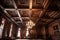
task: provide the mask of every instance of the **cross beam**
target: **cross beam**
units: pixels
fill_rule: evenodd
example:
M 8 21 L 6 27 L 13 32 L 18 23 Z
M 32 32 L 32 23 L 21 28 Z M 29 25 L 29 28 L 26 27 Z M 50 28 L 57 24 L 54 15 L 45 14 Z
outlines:
M 14 0 L 12 0 L 13 2 L 14 7 L 20 19 L 21 23 L 23 23 L 23 21 L 20 14 L 16 4 Z

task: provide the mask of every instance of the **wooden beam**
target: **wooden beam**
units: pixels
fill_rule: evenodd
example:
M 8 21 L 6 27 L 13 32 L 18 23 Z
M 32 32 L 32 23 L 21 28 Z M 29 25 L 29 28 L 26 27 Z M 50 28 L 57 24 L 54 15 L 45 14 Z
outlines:
M 6 16 L 7 21 L 8 19 L 9 21 L 14 23 L 18 26 L 19 26 L 16 22 L 11 16 L 12 15 L 9 15 L 7 11 L 0 5 L 1 9 L 2 9 L 3 13 L 1 13 L 5 18 Z
M 13 0 L 13 4 L 19 17 L 22 24 L 23 24 L 23 21 L 20 14 L 16 4 L 14 0 Z
M 28 17 L 22 17 L 22 19 L 31 19 Z M 19 19 L 19 17 L 13 17 L 13 19 Z

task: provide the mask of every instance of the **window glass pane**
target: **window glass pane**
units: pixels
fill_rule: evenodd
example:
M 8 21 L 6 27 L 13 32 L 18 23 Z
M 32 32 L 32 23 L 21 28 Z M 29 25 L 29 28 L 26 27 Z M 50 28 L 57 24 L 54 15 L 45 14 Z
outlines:
M 20 35 L 20 31 L 21 29 L 19 27 L 17 37 L 22 37 Z

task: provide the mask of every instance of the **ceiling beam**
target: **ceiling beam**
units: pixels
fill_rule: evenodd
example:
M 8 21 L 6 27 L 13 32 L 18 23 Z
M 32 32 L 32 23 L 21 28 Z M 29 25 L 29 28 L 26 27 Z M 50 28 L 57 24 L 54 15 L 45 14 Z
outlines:
M 31 19 L 28 17 L 22 17 L 22 19 Z M 19 19 L 19 17 L 11 17 L 14 19 Z
M 48 25 L 55 21 L 60 19 L 59 17 L 59 19 L 55 19 L 48 23 L 46 24 Z
M 50 0 L 47 0 L 47 1 L 45 0 L 44 1 L 46 1 L 46 5 L 45 2 L 43 3 L 43 6 L 44 6 L 43 10 L 41 11 L 41 14 L 40 13 L 39 19 L 36 24 L 39 23 L 39 20 L 46 14 L 46 12 L 49 5 L 51 4 L 51 1 Z M 45 4 L 45 5 L 44 4 Z
M 12 8 L 5 8 L 5 10 L 13 10 L 11 11 L 16 10 L 16 9 Z M 19 10 L 31 10 L 29 9 L 18 9 Z M 31 9 L 34 10 L 44 10 L 42 9 Z
M 14 19 L 10 16 L 6 10 L 4 10 L 4 12 L 14 23 L 18 25 Z
M 7 9 L 5 8 L 6 11 L 13 11 L 17 9 Z
M 50 3 L 49 0 L 44 0 L 43 5 L 44 7 L 39 16 L 40 17 L 41 17 L 46 14 L 47 9 Z
M 13 4 L 19 17 L 22 24 L 23 24 L 23 21 L 20 14 L 16 4 L 14 0 L 12 0 L 13 2 Z
M 16 22 L 11 16 L 12 15 L 9 15 L 7 11 L 0 5 L 0 6 L 4 13 L 1 14 L 4 15 L 6 18 L 10 20 L 14 23 L 19 26 Z M 6 17 L 6 16 L 7 16 L 8 17 Z
M 29 7 L 30 11 L 32 8 L 32 1 L 34 0 L 30 0 Z
M 21 21 L 17 21 L 16 23 L 19 24 L 17 23 L 21 23 Z

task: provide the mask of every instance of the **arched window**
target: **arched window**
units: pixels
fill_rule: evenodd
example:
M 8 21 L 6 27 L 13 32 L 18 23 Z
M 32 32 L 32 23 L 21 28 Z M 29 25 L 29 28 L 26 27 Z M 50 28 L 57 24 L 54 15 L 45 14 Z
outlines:
M 26 38 L 29 34 L 29 31 L 27 27 L 26 36 Z
M 21 38 L 19 37 L 21 37 L 20 30 L 22 29 L 18 28 L 18 32 L 17 37 Z
M 3 27 L 4 29 L 5 20 L 6 19 L 2 18 L 2 22 L 0 26 L 0 39 L 2 37 Z
M 11 24 L 10 29 L 9 37 L 13 36 L 12 35 L 12 32 L 13 24 Z

